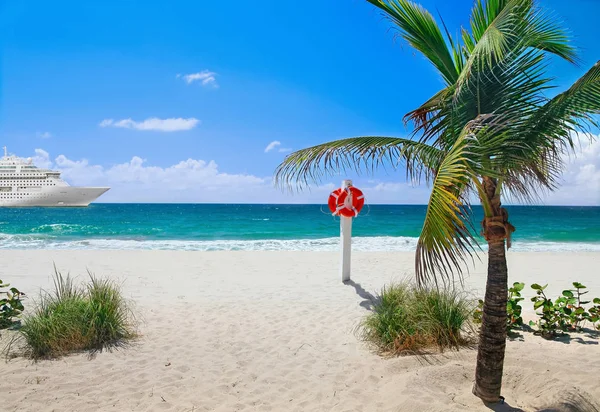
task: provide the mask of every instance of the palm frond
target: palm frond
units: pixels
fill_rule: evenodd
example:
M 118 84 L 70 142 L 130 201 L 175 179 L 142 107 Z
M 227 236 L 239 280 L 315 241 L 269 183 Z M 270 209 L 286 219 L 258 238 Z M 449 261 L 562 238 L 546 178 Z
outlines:
M 542 143 L 554 145 L 558 142 L 573 149 L 574 144 L 571 136 L 573 132 L 581 131 L 586 123 L 597 127 L 599 122 L 592 116 L 600 114 L 600 60 L 567 90 L 551 99 L 532 116 L 527 126 L 529 131 L 528 136 L 536 146 Z
M 569 36 L 551 16 L 536 6 L 534 0 L 489 0 L 485 2 L 478 0 L 473 9 L 471 21 L 472 34 L 463 30 L 463 38 L 465 53 L 468 57 L 456 84 L 456 92 L 461 92 L 466 83 L 473 75 L 473 71 L 480 72 L 486 69 L 490 69 L 510 55 L 512 59 L 517 59 L 529 50 L 542 51 L 554 54 L 571 62 L 577 61 L 576 50 L 571 46 Z
M 275 171 L 275 182 L 278 186 L 291 188 L 293 182 L 300 188 L 307 185 L 311 182 L 318 183 L 325 176 L 349 170 L 359 173 L 363 171 L 372 172 L 374 168 L 384 165 L 389 165 L 395 168 L 404 163 L 408 177 L 417 181 L 422 177 L 430 179 L 441 161 L 443 155 L 440 150 L 423 143 L 404 138 L 372 136 L 343 139 L 311 147 L 294 152 L 287 156 Z
M 470 230 L 470 208 L 467 194 L 471 191 L 470 183 L 474 174 L 470 158 L 475 153 L 471 152 L 475 141 L 471 133 L 472 123 L 466 128 L 455 144 L 443 159 L 437 172 L 433 185 L 422 230 L 417 245 L 415 266 L 417 281 L 421 286 L 432 281 L 437 282 L 436 274 L 440 276 L 444 282 L 454 280 L 454 269 L 460 275 L 462 271 L 462 266 L 476 249 L 477 243 Z
M 458 40 L 455 41 L 451 35 L 441 15 L 440 14 L 440 19 L 450 46 L 455 67 L 457 73 L 461 73 L 463 69 L 465 63 L 466 57 L 463 53 L 462 46 Z
M 431 14 L 421 6 L 408 0 L 366 0 L 370 3 L 382 10 L 388 18 L 396 24 L 402 37 L 414 48 L 422 53 L 438 70 L 448 84 L 453 84 L 458 77 L 457 64 L 453 59 L 451 51 L 443 36 L 442 31 Z
M 514 11 L 522 22 L 518 27 L 526 32 L 526 36 L 520 37 L 523 47 L 546 51 L 573 63 L 577 62 L 577 54 L 575 49 L 570 43 L 570 36 L 558 23 L 556 19 L 537 6 L 534 0 L 489 0 L 485 1 L 477 0 L 473 7 L 471 17 L 471 33 L 463 30 L 463 40 L 468 54 L 472 53 L 476 43 L 484 37 L 489 28 L 497 23 L 497 18 L 508 10 Z
M 494 21 L 500 12 L 507 6 L 508 0 L 489 0 L 485 1 L 476 0 L 471 13 L 471 19 L 470 24 L 473 42 L 472 41 L 472 46 L 481 39 L 489 27 Z M 468 50 L 472 53 L 472 47 Z
M 460 91 L 472 74 L 474 68 L 481 72 L 484 66 L 493 67 L 494 63 L 502 61 L 506 53 L 511 51 L 519 40 L 518 36 L 522 34 L 524 23 L 522 18 L 524 2 L 519 0 L 493 0 L 486 2 L 479 0 L 475 4 L 471 17 L 472 40 L 465 42 L 468 48 L 468 56 L 463 69 L 457 80 L 457 91 Z M 463 32 L 463 41 L 466 36 Z
M 525 110 L 522 114 L 526 117 L 515 125 L 503 143 L 507 148 L 496 162 L 496 167 L 502 170 L 507 177 L 505 184 L 512 195 L 525 202 L 537 201 L 543 192 L 556 189 L 564 166 L 562 154 L 574 150 L 575 146 L 574 137 L 578 131 L 585 131 L 586 124 L 597 127 L 598 123 L 594 116 L 600 114 L 600 62 L 598 62 L 570 88 L 534 110 Z
M 495 133 L 502 133 L 514 128 L 518 122 L 522 122 L 525 117 L 546 101 L 542 93 L 550 87 L 548 78 L 544 77 L 545 61 L 542 51 L 530 50 L 518 56 L 508 56 L 505 60 L 494 65 L 492 69 L 475 72 L 473 80 L 468 82 L 462 93 L 456 94 L 454 86 L 449 86 L 439 92 L 418 108 L 408 113 L 403 120 L 414 122 L 414 134 L 420 136 L 419 140 L 446 151 L 452 146 L 464 125 L 481 115 L 485 115 L 496 124 Z M 501 155 L 508 145 L 499 146 L 488 155 L 493 156 Z M 499 127 L 503 121 L 503 127 Z M 486 135 L 492 136 L 491 132 Z
M 435 122 L 434 118 L 436 114 L 440 112 L 446 104 L 448 96 L 452 94 L 452 88 L 444 88 L 438 92 L 419 107 L 407 113 L 403 119 L 405 124 L 411 122 L 414 124 L 416 133 L 420 132 L 427 133 L 428 129 L 432 127 Z
M 572 63 L 578 63 L 577 49 L 571 45 L 571 39 L 569 33 L 561 27 L 557 19 L 552 16 L 542 9 L 538 8 L 534 3 L 529 9 L 529 14 L 527 17 L 526 36 L 523 37 L 523 47 L 544 51 L 555 55 Z M 531 2 L 533 0 L 521 0 Z

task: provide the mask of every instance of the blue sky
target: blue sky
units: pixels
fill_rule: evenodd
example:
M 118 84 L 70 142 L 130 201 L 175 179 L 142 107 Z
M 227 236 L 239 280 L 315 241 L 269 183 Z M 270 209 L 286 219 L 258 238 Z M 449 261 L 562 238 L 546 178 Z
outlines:
M 102 198 L 107 201 L 216 201 L 319 202 L 340 178 L 331 178 L 309 193 L 291 196 L 272 189 L 269 176 L 285 155 L 285 149 L 297 149 L 341 137 L 370 134 L 407 136 L 410 131 L 401 122 L 402 115 L 428 98 L 442 86 L 439 77 L 426 61 L 393 35 L 390 24 L 366 0 L 244 1 L 227 2 L 189 1 L 106 1 L 102 2 L 8 0 L 0 1 L 1 88 L 0 93 L 0 143 L 22 157 L 35 156 L 36 162 L 60 169 L 72 184 L 110 185 L 113 189 Z M 550 67 L 560 86 L 569 85 L 600 57 L 597 29 L 600 2 L 593 0 L 542 0 L 570 28 L 581 51 L 582 68 L 559 63 Z M 589 182 L 600 182 L 600 149 L 592 144 L 565 177 L 567 183 L 584 182 L 577 192 L 559 193 L 546 199 L 548 203 L 600 204 L 600 193 L 594 194 Z M 408 187 L 402 174 L 381 174 L 357 180 L 374 203 L 425 203 L 428 189 Z M 435 13 L 439 12 L 453 33 L 467 23 L 472 1 L 422 0 L 422 4 Z M 265 154 L 265 148 L 274 140 L 281 143 Z

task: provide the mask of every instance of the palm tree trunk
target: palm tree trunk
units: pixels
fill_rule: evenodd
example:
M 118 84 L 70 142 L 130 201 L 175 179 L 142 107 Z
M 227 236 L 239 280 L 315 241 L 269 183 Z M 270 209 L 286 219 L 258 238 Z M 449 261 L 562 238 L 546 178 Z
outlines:
M 508 213 L 501 205 L 499 184 L 495 178 L 483 177 L 483 186 L 487 204 L 489 209 L 482 223 L 483 234 L 488 243 L 488 271 L 478 351 L 475 381 L 473 393 L 486 402 L 498 402 L 501 398 L 501 390 L 506 341 L 507 304 L 508 288 L 508 271 L 506 257 L 506 246 L 510 247 L 510 236 L 514 228 L 508 221 Z
M 507 296 L 508 292 L 507 277 L 508 273 L 505 251 L 505 240 L 488 241 L 489 248 L 488 255 L 488 272 L 478 352 L 475 383 L 473 389 L 474 394 L 486 402 L 496 402 L 500 400 L 506 340 Z

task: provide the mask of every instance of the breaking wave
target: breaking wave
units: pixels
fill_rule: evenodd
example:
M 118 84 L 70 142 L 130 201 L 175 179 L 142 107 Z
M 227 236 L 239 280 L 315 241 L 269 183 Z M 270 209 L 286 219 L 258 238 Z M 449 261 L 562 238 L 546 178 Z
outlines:
M 196 251 L 339 251 L 339 237 L 335 237 L 316 239 L 288 239 L 236 240 L 162 240 L 111 238 L 102 238 L 70 239 L 58 238 L 46 233 L 24 234 L 0 234 L 0 249 L 68 249 L 133 250 L 173 250 Z M 401 237 L 380 236 L 376 237 L 353 237 L 353 251 L 415 251 L 418 238 L 410 237 Z M 600 243 L 564 242 L 523 242 L 514 241 L 511 251 L 542 252 L 600 252 Z

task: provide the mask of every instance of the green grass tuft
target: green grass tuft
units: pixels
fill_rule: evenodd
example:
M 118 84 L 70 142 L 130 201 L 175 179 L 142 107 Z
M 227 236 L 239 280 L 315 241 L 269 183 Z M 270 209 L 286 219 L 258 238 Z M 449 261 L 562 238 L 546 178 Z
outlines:
M 48 358 L 61 356 L 73 352 L 85 350 L 100 350 L 121 345 L 135 336 L 135 326 L 132 314 L 128 307 L 117 283 L 107 279 L 99 279 L 90 273 L 90 281 L 81 287 L 75 285 L 69 274 L 65 277 L 55 270 L 54 290 L 50 292 L 42 292 L 39 302 L 33 313 L 25 318 L 20 330 L 32 358 Z
M 474 303 L 463 294 L 454 290 L 419 289 L 406 283 L 389 285 L 384 288 L 375 303 L 373 312 L 367 316 L 360 326 L 361 335 L 363 339 L 373 344 L 381 351 L 395 354 L 408 353 L 419 353 L 430 347 L 437 347 L 441 350 L 469 345 L 473 342 L 470 322 L 474 308 Z

